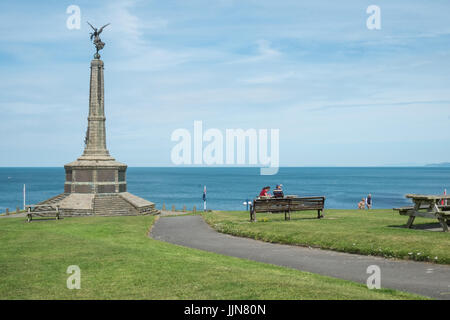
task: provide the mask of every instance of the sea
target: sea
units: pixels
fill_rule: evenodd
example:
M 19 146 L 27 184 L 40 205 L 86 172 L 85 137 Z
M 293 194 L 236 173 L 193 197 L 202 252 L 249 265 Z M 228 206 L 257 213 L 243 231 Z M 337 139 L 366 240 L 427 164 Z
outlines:
M 161 209 L 164 203 L 167 209 L 174 205 L 176 209 L 186 208 L 191 210 L 194 205 L 199 209 L 203 209 L 203 192 L 206 185 L 206 209 L 217 210 L 246 210 L 246 202 L 256 197 L 264 186 L 269 186 L 273 189 L 278 184 L 282 184 L 285 194 L 303 196 L 326 196 L 325 207 L 339 209 L 356 209 L 359 201 L 370 193 L 373 199 L 373 208 L 390 208 L 412 204 L 410 200 L 405 198 L 407 193 L 426 194 L 443 194 L 445 188 L 450 191 L 450 167 L 282 167 L 276 175 L 260 175 L 260 168 L 251 167 L 129 167 L 127 171 L 127 181 L 128 191 L 155 203 L 156 207 Z M 62 167 L 55 168 L 47 167 L 43 168 L 3 167 L 0 171 L 0 212 L 4 212 L 7 207 L 13 212 L 17 206 L 23 207 L 23 186 L 26 186 L 26 204 L 35 204 L 63 192 L 65 175 Z

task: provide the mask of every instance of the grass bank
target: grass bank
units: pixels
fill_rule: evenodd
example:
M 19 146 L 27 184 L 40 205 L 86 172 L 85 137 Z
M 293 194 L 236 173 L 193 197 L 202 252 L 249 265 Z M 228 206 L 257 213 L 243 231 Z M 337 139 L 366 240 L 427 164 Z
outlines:
M 1 219 L 0 224 L 0 299 L 415 299 L 421 297 L 393 290 L 369 290 L 364 285 L 276 266 L 245 260 L 178 246 L 154 240 L 148 237 L 148 231 L 155 218 L 151 216 L 133 217 L 107 217 L 67 218 L 59 221 L 51 220 L 35 220 L 31 223 L 25 223 L 23 218 Z M 68 275 L 66 271 L 69 265 L 78 265 L 81 270 L 81 289 L 69 290 L 66 286 Z
M 344 252 L 380 256 L 391 258 L 407 259 L 445 264 L 450 264 L 450 233 L 428 231 L 404 228 L 407 219 L 391 209 L 366 211 L 358 210 L 325 210 L 325 219 L 317 220 L 315 212 L 311 211 L 293 213 L 290 221 L 284 221 L 284 214 L 257 213 L 257 222 L 253 223 L 249 222 L 249 212 L 219 212 L 205 213 L 204 218 L 212 227 L 221 232 L 271 242 L 316 247 Z M 416 218 L 415 225 L 438 222 L 437 220 L 421 218 Z

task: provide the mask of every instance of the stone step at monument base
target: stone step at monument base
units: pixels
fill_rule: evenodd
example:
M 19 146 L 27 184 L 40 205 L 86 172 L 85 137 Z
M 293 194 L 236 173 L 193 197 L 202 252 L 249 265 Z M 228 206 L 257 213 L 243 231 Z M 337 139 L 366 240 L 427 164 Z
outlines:
M 94 200 L 94 211 L 96 215 L 137 215 L 141 213 L 134 207 L 128 202 L 118 195 L 102 195 L 100 196 L 96 196 Z
M 61 194 L 41 202 L 32 211 L 34 215 L 41 216 L 53 215 L 52 207 L 56 212 L 56 207 L 58 206 L 61 217 L 86 216 L 109 216 L 132 215 L 158 214 L 161 212 L 156 209 L 154 203 L 151 202 L 126 192 L 122 193 L 100 194 L 67 193 Z
M 44 201 L 40 202 L 39 205 L 50 205 L 55 204 L 60 202 L 70 194 L 67 193 L 64 193 L 60 194 Z

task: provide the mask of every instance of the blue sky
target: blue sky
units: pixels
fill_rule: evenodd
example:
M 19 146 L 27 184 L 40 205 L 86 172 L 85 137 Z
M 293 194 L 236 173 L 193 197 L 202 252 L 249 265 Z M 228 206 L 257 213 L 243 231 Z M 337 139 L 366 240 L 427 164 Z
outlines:
M 193 131 L 193 120 L 202 120 L 204 128 L 280 129 L 280 165 L 285 166 L 346 166 L 413 165 L 450 161 L 450 26 L 448 22 L 450 2 L 446 1 L 361 1 L 184 0 L 176 1 L 1 1 L 0 6 L 0 166 L 61 166 L 81 156 L 87 122 L 89 83 L 89 64 L 94 52 L 86 20 L 97 26 L 112 22 L 101 35 L 106 45 L 101 53 L 105 66 L 106 109 L 108 149 L 116 159 L 131 166 L 171 166 L 170 152 L 175 143 L 169 140 L 174 129 L 183 128 Z M 70 30 L 66 28 L 67 6 L 74 4 L 81 8 L 81 30 Z M 381 30 L 368 30 L 366 8 L 373 3 L 381 8 Z

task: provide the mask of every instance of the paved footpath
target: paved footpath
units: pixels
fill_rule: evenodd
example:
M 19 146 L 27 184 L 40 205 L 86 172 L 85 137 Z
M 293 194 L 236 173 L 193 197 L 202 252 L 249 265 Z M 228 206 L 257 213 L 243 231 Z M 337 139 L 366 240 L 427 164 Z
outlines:
M 201 216 L 181 216 L 177 217 L 161 217 L 155 224 L 150 235 L 155 239 L 184 246 L 217 253 L 286 267 L 366 284 L 367 278 L 371 275 L 366 273 L 368 265 L 379 265 L 381 272 L 381 287 L 396 289 L 439 299 L 450 299 L 450 266 L 410 261 L 393 260 L 376 257 L 351 254 L 287 245 L 275 244 L 223 234 L 216 231 L 204 222 Z

